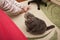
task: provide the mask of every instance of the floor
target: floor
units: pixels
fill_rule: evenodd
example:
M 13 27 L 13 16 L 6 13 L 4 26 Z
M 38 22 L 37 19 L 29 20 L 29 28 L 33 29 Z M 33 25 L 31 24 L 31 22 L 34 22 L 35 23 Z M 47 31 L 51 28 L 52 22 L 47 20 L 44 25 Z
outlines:
M 60 5 L 60 0 L 51 0 L 52 2 L 58 5 Z

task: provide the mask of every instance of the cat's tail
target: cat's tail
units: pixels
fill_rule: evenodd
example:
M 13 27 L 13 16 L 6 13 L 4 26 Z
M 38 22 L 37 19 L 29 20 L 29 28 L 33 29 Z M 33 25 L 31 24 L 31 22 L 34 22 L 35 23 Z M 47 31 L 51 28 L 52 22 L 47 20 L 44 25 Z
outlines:
M 49 26 L 48 25 L 47 30 L 53 29 L 51 28 L 55 28 L 55 26 L 53 25 Z

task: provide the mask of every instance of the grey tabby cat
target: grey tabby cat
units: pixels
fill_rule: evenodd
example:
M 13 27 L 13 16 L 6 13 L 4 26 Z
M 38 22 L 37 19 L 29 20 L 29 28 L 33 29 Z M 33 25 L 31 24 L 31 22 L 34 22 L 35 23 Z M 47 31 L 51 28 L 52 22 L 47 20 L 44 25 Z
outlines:
M 42 20 L 36 17 L 30 13 L 28 13 L 24 15 L 25 19 L 26 28 L 28 29 L 26 29 L 27 31 L 28 32 L 32 34 L 35 35 L 43 34 L 44 32 L 49 30 L 55 27 L 54 25 L 51 25 L 47 27 L 46 23 Z

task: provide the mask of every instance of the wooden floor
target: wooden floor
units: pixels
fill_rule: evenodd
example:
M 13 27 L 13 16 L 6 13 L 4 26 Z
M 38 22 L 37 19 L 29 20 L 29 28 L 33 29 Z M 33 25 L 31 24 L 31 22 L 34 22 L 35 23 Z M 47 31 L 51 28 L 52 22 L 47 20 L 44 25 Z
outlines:
M 26 0 L 15 0 L 19 2 L 25 1 Z

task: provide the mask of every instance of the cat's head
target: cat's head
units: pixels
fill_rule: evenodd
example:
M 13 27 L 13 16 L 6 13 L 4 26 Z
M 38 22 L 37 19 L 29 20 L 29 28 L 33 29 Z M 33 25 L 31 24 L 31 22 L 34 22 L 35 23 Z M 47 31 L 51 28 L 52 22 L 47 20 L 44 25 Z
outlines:
M 24 15 L 25 21 L 33 21 L 33 20 L 35 16 L 32 14 L 28 12 L 29 13 L 27 13 Z

